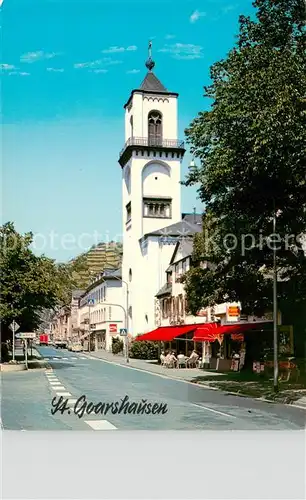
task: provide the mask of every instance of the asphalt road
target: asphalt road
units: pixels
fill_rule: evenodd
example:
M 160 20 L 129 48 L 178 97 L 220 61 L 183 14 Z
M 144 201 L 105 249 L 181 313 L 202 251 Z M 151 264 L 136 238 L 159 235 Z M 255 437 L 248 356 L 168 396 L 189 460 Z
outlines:
M 50 361 L 51 370 L 29 370 L 28 372 L 2 373 L 2 424 L 4 429 L 19 430 L 106 430 L 110 429 L 135 430 L 270 430 L 300 429 L 305 427 L 305 411 L 297 408 L 267 403 L 225 394 L 179 381 L 164 378 L 127 367 L 114 365 L 89 356 L 85 353 L 74 353 L 51 347 L 38 347 L 39 352 Z M 61 397 L 65 405 L 58 405 Z

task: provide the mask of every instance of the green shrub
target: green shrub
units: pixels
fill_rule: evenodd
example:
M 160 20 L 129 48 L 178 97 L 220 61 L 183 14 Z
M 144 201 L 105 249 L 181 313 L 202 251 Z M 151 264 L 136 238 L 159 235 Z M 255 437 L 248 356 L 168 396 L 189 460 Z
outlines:
M 131 358 L 140 359 L 150 360 L 154 360 L 158 359 L 158 342 L 146 341 L 137 341 L 137 339 L 131 343 L 131 344 L 129 353 Z
M 122 352 L 123 352 L 123 345 L 124 347 L 123 341 L 122 339 L 115 337 L 113 337 L 112 342 L 112 353 L 114 354 L 118 354 Z

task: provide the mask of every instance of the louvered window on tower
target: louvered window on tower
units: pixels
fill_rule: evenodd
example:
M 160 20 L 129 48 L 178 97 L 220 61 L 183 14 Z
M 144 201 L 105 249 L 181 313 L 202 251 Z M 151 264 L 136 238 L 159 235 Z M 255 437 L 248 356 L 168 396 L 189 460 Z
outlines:
M 162 145 L 162 116 L 160 112 L 156 111 L 151 111 L 148 116 L 148 138 L 149 146 L 157 146 Z
M 171 218 L 171 200 L 146 199 L 146 197 L 143 201 L 143 217 L 162 218 Z

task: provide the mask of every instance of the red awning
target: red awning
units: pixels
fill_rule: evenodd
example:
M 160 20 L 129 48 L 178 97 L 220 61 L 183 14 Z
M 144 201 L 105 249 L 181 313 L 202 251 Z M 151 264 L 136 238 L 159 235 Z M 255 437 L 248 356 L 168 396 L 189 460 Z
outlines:
M 219 327 L 219 323 L 208 323 L 206 324 L 198 325 L 195 332 L 193 339 L 193 341 L 197 342 L 198 341 L 208 341 L 213 342 L 216 340 L 217 336 L 217 331 Z
M 240 334 L 246 331 L 251 329 L 255 329 L 264 325 L 269 322 L 255 322 L 253 323 L 246 323 L 231 325 L 220 325 L 216 323 L 212 323 L 198 327 L 195 332 L 193 339 L 195 341 L 209 341 L 213 342 L 219 338 L 217 337 L 223 336 L 226 334 Z
M 160 327 L 148 333 L 139 336 L 134 339 L 140 341 L 162 341 L 167 342 L 171 341 L 175 338 L 193 331 L 196 329 L 196 325 L 186 325 L 182 326 L 178 326 Z

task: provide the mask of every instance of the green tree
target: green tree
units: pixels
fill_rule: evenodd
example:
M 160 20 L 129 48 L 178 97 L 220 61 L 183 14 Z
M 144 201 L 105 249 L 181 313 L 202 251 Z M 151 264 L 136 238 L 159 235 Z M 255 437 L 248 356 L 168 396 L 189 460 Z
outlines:
M 59 305 L 67 303 L 71 298 L 71 291 L 74 286 L 73 276 L 76 269 L 83 265 L 83 260 L 78 260 L 76 264 L 56 264 L 54 260 L 50 259 L 43 255 L 35 256 L 30 247 L 33 240 L 32 232 L 21 235 L 16 231 L 12 223 L 6 223 L 0 229 L 0 267 L 1 271 L 0 278 L 1 293 L 0 314 L 2 325 L 2 334 L 8 334 L 8 326 L 14 318 L 22 329 L 30 331 L 38 327 L 41 320 L 41 312 L 47 309 L 54 309 Z
M 184 184 L 199 186 L 198 192 L 205 206 L 203 218 L 203 232 L 195 237 L 193 259 L 195 264 L 205 261 L 210 262 L 207 268 L 196 265 L 186 274 L 185 281 L 189 310 L 194 313 L 203 307 L 217 303 L 240 300 L 243 304 L 244 312 L 261 313 L 272 307 L 272 287 L 273 249 L 276 242 L 279 283 L 278 290 L 281 303 L 292 299 L 305 307 L 306 293 L 306 262 L 301 235 L 306 232 L 305 129 L 306 106 L 305 7 L 303 0 L 257 0 L 252 4 L 256 9 L 256 19 L 240 16 L 238 41 L 226 58 L 211 67 L 211 85 L 205 87 L 205 96 L 213 101 L 210 110 L 199 113 L 186 131 L 187 139 L 200 165 L 191 167 Z M 273 244 L 270 237 L 273 233 L 273 216 L 278 214 L 276 233 Z

